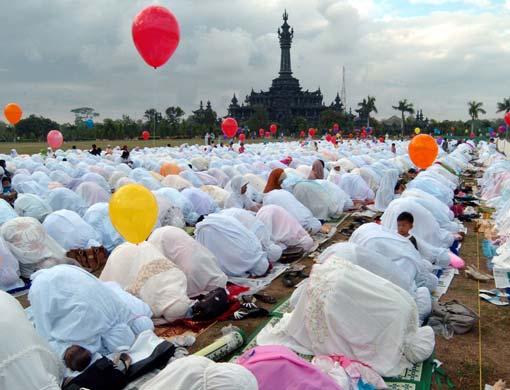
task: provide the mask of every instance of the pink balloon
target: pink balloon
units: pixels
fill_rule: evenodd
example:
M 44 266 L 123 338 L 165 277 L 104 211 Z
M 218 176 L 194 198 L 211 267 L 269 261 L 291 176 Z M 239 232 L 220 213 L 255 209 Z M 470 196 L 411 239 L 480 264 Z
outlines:
M 47 142 L 49 146 L 53 149 L 58 149 L 63 143 L 63 136 L 61 132 L 57 130 L 52 130 L 48 132 L 47 137 Z
M 463 259 L 456 255 L 450 252 L 449 257 L 450 255 L 450 264 L 453 268 L 460 269 L 464 268 L 465 267 L 465 263 Z

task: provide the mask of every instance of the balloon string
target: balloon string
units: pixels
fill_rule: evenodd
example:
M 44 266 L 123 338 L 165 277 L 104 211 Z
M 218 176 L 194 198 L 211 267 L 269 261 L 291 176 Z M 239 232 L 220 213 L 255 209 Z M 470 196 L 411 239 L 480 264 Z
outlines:
M 157 108 L 156 108 L 158 100 L 156 93 L 157 89 L 157 74 L 158 73 L 154 72 L 153 82 L 154 84 L 153 88 L 154 104 L 153 126 L 153 146 L 156 147 L 156 126 Z M 157 70 L 156 66 L 154 69 Z

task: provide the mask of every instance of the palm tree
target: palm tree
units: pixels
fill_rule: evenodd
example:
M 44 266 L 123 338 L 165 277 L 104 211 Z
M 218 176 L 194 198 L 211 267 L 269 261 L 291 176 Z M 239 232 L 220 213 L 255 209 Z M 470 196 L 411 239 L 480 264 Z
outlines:
M 480 113 L 481 114 L 486 114 L 486 111 L 482 108 L 483 104 L 482 102 L 471 101 L 467 103 L 469 108 L 468 112 L 472 120 L 471 123 L 471 133 L 475 132 L 474 131 L 474 121 L 478 119 Z
M 497 105 L 498 108 L 497 113 L 501 112 L 505 112 L 506 113 L 510 112 L 510 98 L 504 98 L 502 102 L 498 102 Z
M 405 99 L 398 102 L 398 106 L 392 106 L 393 109 L 401 112 L 402 118 L 402 137 L 404 136 L 405 126 L 405 113 L 409 113 L 410 115 L 414 114 L 414 111 L 413 104 L 407 101 L 407 99 Z
M 358 103 L 358 105 L 359 109 L 356 110 L 361 118 L 366 118 L 367 122 L 367 127 L 370 127 L 370 116 L 371 112 L 379 113 L 375 105 L 375 97 L 368 95 L 367 99 L 363 98 L 362 102 Z

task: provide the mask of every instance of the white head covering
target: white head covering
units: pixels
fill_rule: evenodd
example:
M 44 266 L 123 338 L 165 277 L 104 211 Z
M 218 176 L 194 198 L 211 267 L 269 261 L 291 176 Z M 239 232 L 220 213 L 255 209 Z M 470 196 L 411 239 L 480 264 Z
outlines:
M 17 217 L 18 216 L 14 209 L 13 208 L 8 202 L 3 199 L 0 199 L 0 225 L 4 224 L 4 223 Z
M 22 287 L 24 284 L 19 277 L 20 272 L 19 269 L 19 265 L 18 261 L 11 252 L 8 247 L 5 241 L 0 237 L 0 290 L 7 291 L 17 288 Z
M 51 208 L 47 202 L 39 196 L 31 194 L 19 194 L 14 204 L 14 208 L 18 215 L 22 217 L 32 217 L 42 222 L 46 216 L 52 212 Z
M 262 249 L 260 242 L 255 235 L 233 217 L 217 214 L 211 214 L 196 226 L 195 236 L 198 241 L 212 252 L 218 260 L 221 268 L 227 275 L 234 276 L 245 276 L 249 274 L 260 276 L 264 274 L 267 270 L 269 265 L 266 253 Z
M 58 265 L 51 268 L 38 271 L 32 277 L 32 285 L 29 292 L 29 299 L 31 304 L 34 323 L 38 333 L 48 342 L 60 358 L 68 347 L 75 344 L 87 349 L 92 353 L 98 353 L 107 354 L 116 352 L 122 348 L 129 348 L 135 340 L 135 334 L 129 325 L 132 318 L 132 314 L 129 308 L 112 290 L 108 288 L 94 276 L 81 268 L 69 265 Z
M 116 248 L 109 257 L 107 263 L 100 276 L 102 281 L 115 281 L 122 287 L 149 305 L 155 317 L 163 317 L 166 321 L 171 322 L 184 317 L 193 303 L 186 294 L 187 286 L 187 280 L 185 274 L 160 252 L 152 243 L 143 242 L 137 245 L 125 243 Z
M 154 245 L 159 250 L 180 269 L 185 273 L 187 281 L 187 294 L 191 297 L 195 297 L 209 292 L 219 287 L 224 289 L 226 286 L 227 278 L 224 272 L 220 269 L 216 257 L 207 249 L 181 229 L 167 226 L 157 229 L 153 232 L 148 241 Z
M 313 214 L 289 192 L 285 190 L 274 190 L 264 195 L 263 205 L 277 205 L 283 208 L 297 219 L 304 229 L 313 233 L 318 232 L 321 228 L 321 224 L 319 220 L 313 216 Z
M 50 236 L 67 251 L 74 249 L 85 249 L 102 246 L 101 235 L 91 226 L 87 223 L 75 212 L 68 210 L 59 210 L 47 216 L 43 224 L 44 227 Z
M 36 332 L 33 326 L 28 320 L 19 302 L 8 294 L 0 291 L 0 309 L 2 313 L 0 320 L 0 332 L 2 336 L 0 352 L 0 388 L 12 390 L 60 390 L 60 384 L 62 379 L 63 367 L 61 361 L 50 349 L 48 345 Z
M 46 199 L 53 211 L 65 209 L 73 211 L 77 213 L 81 216 L 85 213 L 88 207 L 87 205 L 80 196 L 71 190 L 66 188 L 57 188 L 50 191 L 47 196 Z
M 360 267 L 333 255 L 323 264 L 314 265 L 305 291 L 300 296 L 296 307 L 292 313 L 284 317 L 276 327 L 263 330 L 257 338 L 258 345 L 282 344 L 300 352 L 318 355 L 341 355 L 363 362 L 383 376 L 395 376 L 414 364 L 425 360 L 432 354 L 435 342 L 433 330 L 429 327 L 419 328 L 417 307 L 411 296 L 399 287 Z
M 288 247 L 298 247 L 307 252 L 312 248 L 314 244 L 312 239 L 309 235 L 294 217 L 283 208 L 276 205 L 268 205 L 262 207 L 258 212 L 256 216 L 257 219 L 264 223 L 264 224 L 270 233 L 271 239 L 284 249 Z
M 263 222 L 257 219 L 255 213 L 250 211 L 238 208 L 231 208 L 222 211 L 221 214 L 233 217 L 241 223 L 248 229 L 253 232 L 260 242 L 270 261 L 275 262 L 280 259 L 282 252 L 282 248 L 274 243 L 271 238 L 271 234 Z
M 389 204 L 395 197 L 395 187 L 397 183 L 398 179 L 398 171 L 394 170 L 387 170 L 383 176 L 381 180 L 380 185 L 376 194 L 375 203 L 375 208 L 380 211 L 384 211 Z
M 93 228 L 100 236 L 104 247 L 110 252 L 114 250 L 118 246 L 122 244 L 124 240 L 113 226 L 109 216 L 109 205 L 106 203 L 96 203 L 88 209 L 83 218 L 83 220 Z
M 254 202 L 249 198 L 248 193 L 248 189 L 243 195 L 241 192 L 242 187 L 249 184 L 248 180 L 242 176 L 238 175 L 233 178 L 229 183 L 231 193 L 225 203 L 225 208 L 236 208 L 249 209 L 254 206 Z
M 189 188 L 182 191 L 182 195 L 188 199 L 193 205 L 194 210 L 198 215 L 202 215 L 204 216 L 218 211 L 218 208 L 211 196 L 199 189 L 195 188 Z
M 230 195 L 230 193 L 222 188 L 218 186 L 214 185 L 205 185 L 200 188 L 200 189 L 206 193 L 211 196 L 211 197 L 219 208 L 224 208 L 226 202 Z
M 108 203 L 111 196 L 110 192 L 105 190 L 99 185 L 94 182 L 86 181 L 81 184 L 77 187 L 76 192 L 84 201 L 88 207 L 92 206 L 93 204 L 100 203 Z
M 28 277 L 34 272 L 38 264 L 45 260 L 50 259 L 62 260 L 66 258 L 66 251 L 48 235 L 40 222 L 33 218 L 27 217 L 18 217 L 4 224 L 1 229 L 1 235 L 6 242 L 10 250 L 20 263 L 21 276 Z
M 430 211 L 429 211 L 413 198 L 407 197 L 403 198 L 394 199 L 388 206 L 381 219 L 383 225 L 391 231 L 397 231 L 397 219 L 400 214 L 404 212 L 412 213 L 414 220 L 413 228 L 411 234 L 425 241 L 431 245 L 438 246 L 444 248 L 448 248 L 453 244 L 454 238 L 451 232 L 442 229 Z
M 328 191 L 320 184 L 315 182 L 315 180 L 308 180 L 306 181 L 301 181 L 296 184 L 293 189 L 293 194 L 298 201 L 311 211 L 314 217 L 320 220 L 326 220 L 338 213 L 338 206 L 335 199 L 332 195 L 332 193 Z
M 237 364 L 229 363 L 216 363 L 204 357 L 198 356 L 189 356 L 177 360 L 171 363 L 155 377 L 141 387 L 141 390 L 169 390 L 167 389 L 179 390 L 258 390 L 257 380 L 253 374 L 245 368 Z

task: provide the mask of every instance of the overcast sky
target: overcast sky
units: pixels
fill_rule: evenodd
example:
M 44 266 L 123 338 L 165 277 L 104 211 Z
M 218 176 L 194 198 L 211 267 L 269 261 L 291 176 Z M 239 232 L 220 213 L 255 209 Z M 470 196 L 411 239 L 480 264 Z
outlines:
M 291 55 L 294 74 L 301 82 L 302 88 L 313 90 L 320 86 L 328 105 L 341 87 L 341 66 L 346 66 L 347 96 L 348 106 L 355 106 L 360 99 L 368 94 L 376 96 L 380 119 L 397 113 L 390 108 L 400 99 L 407 98 L 427 116 L 443 119 L 467 119 L 467 100 L 483 101 L 489 118 L 495 118 L 496 102 L 510 95 L 510 0 L 175 0 L 171 1 L 121 0 L 2 0 L 0 19 L 0 104 L 17 101 L 28 115 L 33 113 L 64 121 L 72 121 L 71 108 L 92 106 L 104 117 L 118 118 L 124 113 L 139 119 L 146 108 L 156 106 L 160 111 L 171 105 L 179 105 L 188 113 L 197 107 L 201 99 L 210 100 L 219 115 L 224 115 L 233 93 L 243 97 L 253 89 L 266 91 L 279 69 L 279 48 L 276 32 L 286 7 L 295 33 Z M 165 66 L 155 71 L 142 62 L 132 42 L 131 25 L 133 17 L 146 6 L 156 2 L 174 11 L 181 25 L 181 43 L 174 56 Z

